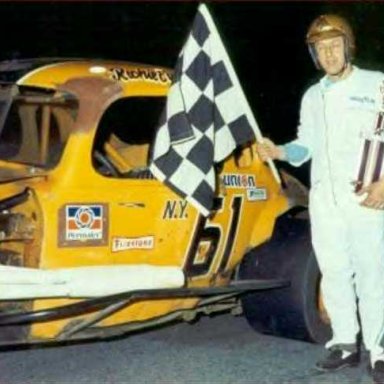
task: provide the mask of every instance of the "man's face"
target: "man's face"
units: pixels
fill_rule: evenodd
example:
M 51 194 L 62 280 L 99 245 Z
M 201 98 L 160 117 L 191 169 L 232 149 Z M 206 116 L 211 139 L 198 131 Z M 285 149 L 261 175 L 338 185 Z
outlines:
M 343 69 L 345 65 L 344 40 L 342 36 L 339 36 L 322 40 L 315 43 L 315 47 L 319 63 L 328 76 L 333 76 L 338 75 Z

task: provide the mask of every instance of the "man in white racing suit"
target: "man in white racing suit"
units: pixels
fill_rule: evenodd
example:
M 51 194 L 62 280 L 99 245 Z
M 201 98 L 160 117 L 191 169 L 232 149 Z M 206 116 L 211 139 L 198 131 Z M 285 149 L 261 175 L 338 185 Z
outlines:
M 349 24 L 342 18 L 336 15 L 321 15 L 311 25 L 307 34 L 307 42 L 312 57 L 317 67 L 326 73 L 319 82 L 308 89 L 303 97 L 297 139 L 279 147 L 267 138 L 257 145 L 258 154 L 264 161 L 269 158 L 287 161 L 297 166 L 312 158 L 310 200 L 309 208 L 312 232 L 312 241 L 322 276 L 321 287 L 325 306 L 331 321 L 333 336 L 326 346 L 330 351 L 325 359 L 316 364 L 317 370 L 328 371 L 358 364 L 360 357 L 357 342 L 357 337 L 360 329 L 357 312 L 359 308 L 363 340 L 370 356 L 373 378 L 376 383 L 384 383 L 384 210 L 384 180 L 381 176 L 356 192 L 357 171 L 361 160 L 361 150 L 364 139 L 373 135 L 381 112 L 384 112 L 384 73 L 360 69 L 351 64 L 355 48 L 355 40 Z

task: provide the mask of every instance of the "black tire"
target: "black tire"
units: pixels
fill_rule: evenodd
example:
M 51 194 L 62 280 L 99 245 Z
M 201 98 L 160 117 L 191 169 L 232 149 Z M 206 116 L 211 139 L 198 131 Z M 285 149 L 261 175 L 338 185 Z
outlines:
M 259 278 L 283 278 L 290 281 L 290 286 L 285 288 L 275 290 L 250 293 L 242 297 L 242 303 L 244 314 L 249 324 L 258 332 L 319 343 L 323 343 L 331 338 L 331 330 L 329 324 L 321 315 L 319 308 L 319 285 L 321 276 L 310 241 L 310 232 L 309 221 L 285 215 L 277 220 L 273 236 L 271 240 L 247 254 L 239 267 L 238 276 L 240 280 Z

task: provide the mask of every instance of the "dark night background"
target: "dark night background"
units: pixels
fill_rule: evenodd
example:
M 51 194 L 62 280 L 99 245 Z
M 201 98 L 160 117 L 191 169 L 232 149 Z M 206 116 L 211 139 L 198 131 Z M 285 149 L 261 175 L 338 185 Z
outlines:
M 279 143 L 294 138 L 298 117 L 300 99 L 305 89 L 320 76 L 310 59 L 304 40 L 307 28 L 314 17 L 322 13 L 333 12 L 349 18 L 357 37 L 357 65 L 367 68 L 384 70 L 384 29 L 381 24 L 384 17 L 384 3 L 374 2 L 258 2 L 211 2 L 207 3 L 231 58 L 241 83 L 263 133 Z M 31 2 L 0 2 L 0 32 L 1 40 L 0 59 L 39 57 L 88 57 L 126 60 L 173 67 L 179 52 L 186 38 L 198 5 L 198 2 L 157 2 L 91 1 L 63 2 L 57 1 Z

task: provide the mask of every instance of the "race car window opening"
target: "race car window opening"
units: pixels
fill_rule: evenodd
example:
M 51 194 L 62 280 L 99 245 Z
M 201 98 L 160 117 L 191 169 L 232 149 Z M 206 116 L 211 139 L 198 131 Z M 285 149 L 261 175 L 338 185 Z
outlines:
M 15 95 L 9 104 L 0 135 L 0 159 L 2 160 L 26 164 L 40 167 L 50 169 L 57 165 L 63 152 L 68 137 L 73 125 L 77 110 L 77 103 L 71 98 L 67 99 L 64 95 L 53 95 L 46 92 L 24 92 Z M 2 107 L 1 112 L 6 110 Z
M 248 168 L 252 166 L 254 160 L 254 156 L 252 148 L 252 143 L 246 143 L 248 144 L 243 144 L 243 145 L 236 148 L 234 152 L 234 156 L 237 167 L 242 168 Z
M 140 179 L 154 179 L 148 169 L 151 147 L 154 140 L 160 116 L 165 106 L 166 97 L 162 96 L 136 96 L 121 99 L 113 103 L 107 110 L 100 121 L 93 146 L 93 166 L 100 174 L 110 177 L 116 177 Z
M 13 96 L 17 94 L 18 92 L 17 86 L 8 84 L 4 84 L 2 83 L 0 87 L 0 133 L 2 129 L 12 101 Z

